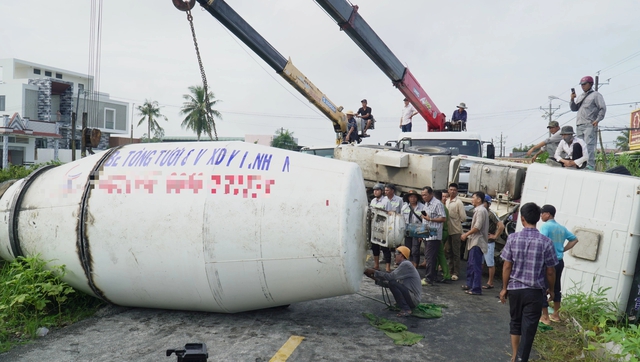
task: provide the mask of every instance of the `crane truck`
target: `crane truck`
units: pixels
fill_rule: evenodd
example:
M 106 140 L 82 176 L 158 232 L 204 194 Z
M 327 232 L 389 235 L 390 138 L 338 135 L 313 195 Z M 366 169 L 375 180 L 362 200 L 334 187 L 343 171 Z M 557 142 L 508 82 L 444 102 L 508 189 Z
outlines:
M 479 138 L 474 136 L 473 148 L 478 150 L 474 155 L 465 155 L 471 151 L 459 149 L 472 143 L 460 141 L 460 147 L 454 147 L 421 143 L 421 135 L 400 135 L 396 145 L 374 146 L 339 145 L 334 151 L 335 159 L 359 164 L 365 186 L 372 186 L 375 182 L 396 183 L 402 191 L 430 186 L 436 189 L 445 189 L 449 182 L 459 181 L 461 165 L 469 161 L 468 191 L 482 191 L 494 197 L 493 209 L 503 216 L 511 214 L 523 203 L 552 204 L 557 208 L 556 219 L 570 229 L 581 240 L 565 257 L 565 272 L 562 279 L 566 291 L 573 288 L 587 292 L 601 287 L 612 302 L 632 320 L 638 320 L 640 313 L 640 178 L 599 172 L 554 168 L 541 164 L 528 165 L 483 158 Z M 386 49 L 377 63 L 381 70 L 395 64 L 394 83 L 404 92 L 410 92 L 408 99 L 419 100 L 430 130 L 441 130 L 444 118 L 421 88 L 410 86 L 413 76 L 404 68 L 400 69 L 397 61 L 387 63 L 385 59 L 395 59 L 381 41 L 373 49 Z M 341 16 L 339 23 L 349 23 L 342 27 L 360 44 L 376 44 L 371 37 L 376 35 L 345 0 L 315 0 L 332 16 Z M 402 239 L 393 229 L 378 229 L 373 239 L 385 246 L 393 246 Z M 284 74 L 287 61 L 271 48 L 269 62 Z M 197 1 L 216 17 L 215 6 L 225 5 L 223 1 Z M 383 215 L 374 217 L 374 226 L 386 225 Z M 518 230 L 523 227 L 516 217 Z M 258 37 L 264 45 L 269 45 L 262 38 Z M 258 33 L 249 31 L 252 38 Z M 489 147 L 487 154 L 493 153 Z
M 341 144 L 347 131 L 347 119 L 342 106 L 337 106 L 323 93 L 292 63 L 291 59 L 287 60 L 266 40 L 223 0 L 214 1 L 198 1 L 201 6 L 236 36 L 310 102 L 316 107 L 331 121 L 336 135 L 336 144 Z M 180 10 L 191 9 L 195 4 L 195 0 L 184 1 L 180 0 L 173 0 L 174 5 Z M 358 123 L 358 132 L 361 137 L 369 137 L 364 132 L 366 122 L 361 119 Z

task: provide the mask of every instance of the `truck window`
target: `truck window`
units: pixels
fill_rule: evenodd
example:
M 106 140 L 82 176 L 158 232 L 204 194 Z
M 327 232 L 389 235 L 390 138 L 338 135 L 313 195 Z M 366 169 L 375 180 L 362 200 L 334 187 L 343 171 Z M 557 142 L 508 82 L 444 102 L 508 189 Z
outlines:
M 465 155 L 478 157 L 482 157 L 482 150 L 480 141 L 476 140 L 444 140 L 440 139 L 436 140 L 418 139 L 412 139 L 411 142 L 411 146 L 434 146 L 446 148 L 451 150 L 453 155 Z
M 303 153 L 310 154 L 328 158 L 333 158 L 334 156 L 334 148 L 326 148 L 324 149 L 304 149 L 300 151 Z

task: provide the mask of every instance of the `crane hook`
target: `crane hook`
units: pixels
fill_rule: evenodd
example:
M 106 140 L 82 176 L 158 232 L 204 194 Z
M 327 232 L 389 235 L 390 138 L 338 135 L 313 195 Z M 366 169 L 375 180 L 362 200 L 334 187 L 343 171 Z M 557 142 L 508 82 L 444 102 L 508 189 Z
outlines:
M 188 11 L 192 9 L 195 6 L 196 0 L 172 0 L 173 4 L 178 10 L 183 11 Z

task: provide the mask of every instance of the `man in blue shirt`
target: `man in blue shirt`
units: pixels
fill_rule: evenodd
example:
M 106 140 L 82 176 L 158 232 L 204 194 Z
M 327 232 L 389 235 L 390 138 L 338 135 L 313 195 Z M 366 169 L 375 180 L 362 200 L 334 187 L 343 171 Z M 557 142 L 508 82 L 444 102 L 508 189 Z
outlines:
M 466 105 L 463 101 L 452 114 L 451 123 L 454 129 L 459 131 L 466 130 L 467 114 L 466 108 L 467 109 Z
M 544 297 L 542 315 L 540 321 L 548 325 L 551 321 L 560 322 L 558 311 L 561 306 L 561 277 L 564 266 L 563 257 L 564 252 L 574 247 L 578 240 L 574 234 L 570 232 L 567 228 L 557 223 L 555 219 L 556 210 L 554 206 L 550 205 L 544 205 L 541 209 L 541 218 L 544 223 L 540 229 L 540 233 L 546 236 L 552 240 L 558 261 L 558 263 L 555 267 L 556 275 L 554 290 L 554 299 L 553 314 L 550 316 L 548 312 L 548 301 Z M 565 239 L 569 242 L 565 246 Z

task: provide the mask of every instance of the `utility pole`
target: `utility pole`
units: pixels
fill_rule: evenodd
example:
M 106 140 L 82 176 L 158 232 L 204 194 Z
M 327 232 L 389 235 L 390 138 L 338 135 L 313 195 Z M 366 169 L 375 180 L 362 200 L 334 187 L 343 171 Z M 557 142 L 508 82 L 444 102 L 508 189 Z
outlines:
M 548 121 L 550 122 L 553 120 L 552 117 L 554 113 L 560 109 L 560 106 L 559 106 L 555 108 L 552 107 L 552 100 L 557 98 L 555 97 L 550 96 L 549 99 L 549 110 L 547 111 L 541 107 L 540 108 L 541 110 L 545 112 L 545 114 L 541 117 L 546 118 L 548 117 Z
M 500 150 L 500 156 L 498 157 L 504 157 L 505 151 L 505 147 L 502 145 L 506 144 L 506 140 L 507 136 L 503 136 L 502 132 L 501 131 L 499 144 Z

